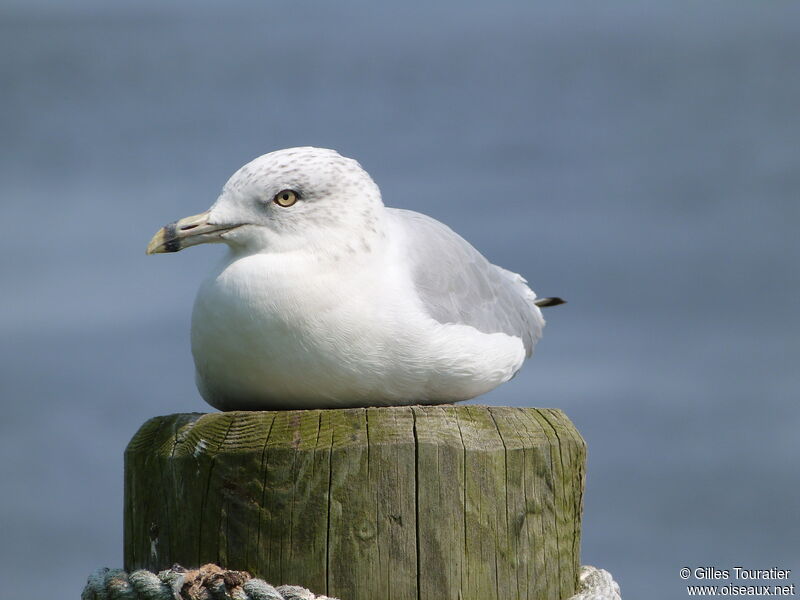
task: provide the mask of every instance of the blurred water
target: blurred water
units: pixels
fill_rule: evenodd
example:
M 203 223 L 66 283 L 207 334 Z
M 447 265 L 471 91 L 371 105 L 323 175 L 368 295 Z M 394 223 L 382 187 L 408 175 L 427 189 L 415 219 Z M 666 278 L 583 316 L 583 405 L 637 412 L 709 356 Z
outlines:
M 228 176 L 243 162 L 270 149 L 307 144 L 332 147 L 358 159 L 382 187 L 386 204 L 423 211 L 448 223 L 497 263 L 526 275 L 540 294 L 565 296 L 571 303 L 551 312 L 544 341 L 520 375 L 479 402 L 563 407 L 590 443 L 582 561 L 612 570 L 626 597 L 675 598 L 686 595 L 676 572 L 683 566 L 798 568 L 800 528 L 798 505 L 798 271 L 800 51 L 800 5 L 782 2 L 500 4 L 374 7 L 366 3 L 252 5 L 199 3 L 20 2 L 7 0 L 0 8 L 0 201 L 4 226 L 0 242 L 0 392 L 4 401 L 0 432 L 0 569 L 8 597 L 51 597 L 55 581 L 76 598 L 87 574 L 97 566 L 121 566 L 122 448 L 142 421 L 156 414 L 207 409 L 194 388 L 188 341 L 188 315 L 197 284 L 220 248 L 199 248 L 174 256 L 144 257 L 145 243 L 160 224 L 207 208 Z M 22 581 L 36 564 L 36 580 Z

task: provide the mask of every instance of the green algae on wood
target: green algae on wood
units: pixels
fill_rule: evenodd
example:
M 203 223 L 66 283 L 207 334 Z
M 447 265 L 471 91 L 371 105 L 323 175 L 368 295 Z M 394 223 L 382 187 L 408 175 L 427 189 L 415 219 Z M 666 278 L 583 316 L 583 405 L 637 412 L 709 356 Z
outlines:
M 146 422 L 128 445 L 125 457 L 125 569 L 161 570 L 175 563 L 190 567 L 212 562 L 281 584 L 297 584 L 347 600 L 488 600 L 497 599 L 560 600 L 574 593 L 579 567 L 580 528 L 586 453 L 584 441 L 563 413 L 550 409 L 461 405 L 188 414 L 157 417 Z

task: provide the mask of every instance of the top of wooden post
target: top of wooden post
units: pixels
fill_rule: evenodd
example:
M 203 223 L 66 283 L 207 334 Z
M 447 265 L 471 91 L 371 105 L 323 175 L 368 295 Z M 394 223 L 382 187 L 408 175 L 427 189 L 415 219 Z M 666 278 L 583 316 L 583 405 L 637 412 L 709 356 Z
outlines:
M 546 443 L 555 438 L 572 441 L 582 445 L 586 443 L 566 415 L 559 409 L 473 405 L 457 405 L 424 405 L 356 408 L 259 411 L 234 411 L 203 413 L 179 413 L 154 417 L 145 422 L 130 441 L 125 452 L 152 451 L 154 443 L 173 456 L 189 451 L 203 454 L 224 446 L 227 452 L 268 446 L 272 447 L 315 448 L 321 438 L 330 440 L 333 448 L 372 443 L 399 442 L 404 430 L 392 428 L 393 423 L 407 422 L 417 427 L 416 436 L 419 441 L 447 445 L 491 448 L 496 446 L 517 447 L 521 444 Z M 382 426 L 369 428 L 370 419 Z

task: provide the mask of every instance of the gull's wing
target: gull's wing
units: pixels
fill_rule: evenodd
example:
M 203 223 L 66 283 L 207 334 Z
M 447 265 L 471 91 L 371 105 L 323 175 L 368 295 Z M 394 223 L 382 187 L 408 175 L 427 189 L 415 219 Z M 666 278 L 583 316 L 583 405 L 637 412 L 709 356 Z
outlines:
M 521 338 L 529 357 L 545 323 L 540 310 L 534 303 L 536 296 L 521 276 L 491 264 L 475 248 L 445 225 L 434 219 L 413 211 L 389 208 L 389 213 L 401 229 L 405 239 L 405 253 L 410 262 L 412 278 L 424 306 L 432 318 L 440 322 L 469 325 L 484 333 L 503 333 Z

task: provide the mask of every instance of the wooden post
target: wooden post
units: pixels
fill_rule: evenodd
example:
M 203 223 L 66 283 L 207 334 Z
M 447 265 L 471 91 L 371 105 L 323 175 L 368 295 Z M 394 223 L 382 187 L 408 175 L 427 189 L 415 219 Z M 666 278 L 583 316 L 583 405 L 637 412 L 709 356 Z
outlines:
M 562 600 L 573 595 L 577 583 L 586 444 L 564 414 L 559 410 L 461 405 L 169 415 L 148 420 L 132 439 L 125 453 L 125 568 L 159 570 L 177 563 L 187 567 L 213 562 L 227 568 L 243 570 L 275 584 L 295 584 L 345 600 Z

